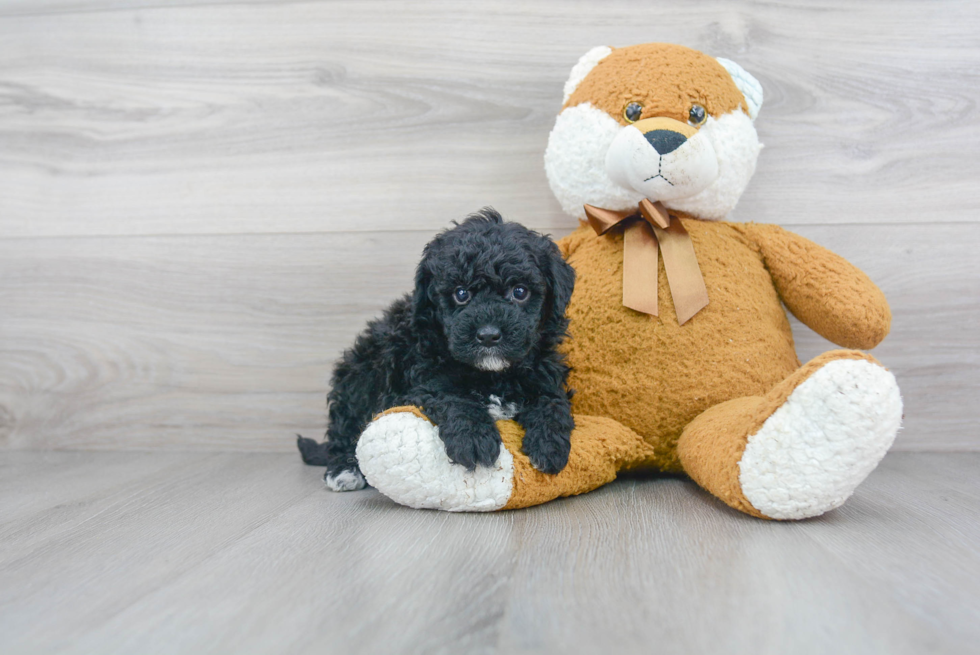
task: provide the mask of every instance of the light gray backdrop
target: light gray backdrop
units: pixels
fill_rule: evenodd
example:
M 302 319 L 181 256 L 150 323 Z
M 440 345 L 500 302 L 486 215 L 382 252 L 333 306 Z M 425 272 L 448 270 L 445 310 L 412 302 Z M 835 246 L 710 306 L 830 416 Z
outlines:
M 593 45 L 672 41 L 736 60 L 761 80 L 767 97 L 757 124 L 765 148 L 756 177 L 736 211 L 737 219 L 779 223 L 835 250 L 865 270 L 888 293 L 894 312 L 893 334 L 874 353 L 896 372 L 906 398 L 906 421 L 897 450 L 980 450 L 977 422 L 980 393 L 980 156 L 980 2 L 481 2 L 113 2 L 109 0 L 16 0 L 0 3 L 0 448 L 289 450 L 295 431 L 318 437 L 324 425 L 324 394 L 331 364 L 367 319 L 408 288 L 422 244 L 451 220 L 490 203 L 509 217 L 560 236 L 574 226 L 550 195 L 541 160 L 568 70 Z M 797 323 L 793 325 L 804 360 L 831 346 Z

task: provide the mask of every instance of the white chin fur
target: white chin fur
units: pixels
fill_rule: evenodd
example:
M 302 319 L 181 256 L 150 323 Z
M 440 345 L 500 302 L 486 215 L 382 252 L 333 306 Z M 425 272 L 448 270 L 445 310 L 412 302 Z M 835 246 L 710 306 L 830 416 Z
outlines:
M 505 370 L 510 365 L 508 361 L 498 356 L 492 355 L 483 358 L 476 362 L 476 367 L 481 370 L 488 371 L 499 372 Z
M 623 185 L 615 183 L 607 171 L 606 162 L 609 149 L 624 130 L 630 130 L 643 138 L 635 128 L 625 128 L 609 115 L 587 103 L 565 109 L 557 118 L 545 154 L 545 169 L 552 191 L 567 214 L 582 219 L 584 215 L 583 205 L 588 204 L 614 210 L 633 209 L 646 195 L 636 190 L 626 178 Z M 690 142 L 700 141 L 715 152 L 717 172 L 713 180 L 705 188 L 692 183 L 687 188 L 692 195 L 681 197 L 661 195 L 665 205 L 703 219 L 722 219 L 732 210 L 753 175 L 761 145 L 751 119 L 740 109 L 715 119 L 711 117 Z M 709 178 L 710 167 L 692 173 L 690 180 Z M 680 160 L 671 165 L 671 173 L 681 179 Z
M 622 129 L 607 150 L 605 161 L 607 173 L 612 181 L 622 186 L 630 188 L 651 200 L 666 201 L 690 197 L 708 187 L 718 176 L 718 159 L 710 141 L 699 133 L 695 135 L 671 152 L 661 155 L 653 148 L 640 131 L 632 126 Z

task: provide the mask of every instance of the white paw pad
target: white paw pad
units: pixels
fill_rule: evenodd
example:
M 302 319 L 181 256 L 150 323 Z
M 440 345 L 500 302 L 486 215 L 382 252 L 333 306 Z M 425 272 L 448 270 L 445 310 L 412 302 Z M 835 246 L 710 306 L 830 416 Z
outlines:
M 755 435 L 750 436 L 739 465 L 742 491 L 751 504 L 766 516 L 777 519 L 798 519 L 820 515 L 841 505 L 876 466 L 893 443 L 901 422 L 902 400 L 894 376 L 882 367 L 865 360 L 836 360 L 822 367 L 793 391 L 784 404 L 771 415 Z
M 324 477 L 324 482 L 330 490 L 340 492 L 362 490 L 366 485 L 365 479 L 360 472 L 353 470 L 345 470 L 334 476 L 326 473 Z
M 382 493 L 400 504 L 415 508 L 437 509 L 447 511 L 494 511 L 505 506 L 512 492 L 514 468 L 512 455 L 501 445 L 500 455 L 493 467 L 478 466 L 473 472 L 450 461 L 436 426 L 409 412 L 398 412 L 382 416 L 369 424 L 358 440 L 356 452 L 358 463 L 368 482 Z

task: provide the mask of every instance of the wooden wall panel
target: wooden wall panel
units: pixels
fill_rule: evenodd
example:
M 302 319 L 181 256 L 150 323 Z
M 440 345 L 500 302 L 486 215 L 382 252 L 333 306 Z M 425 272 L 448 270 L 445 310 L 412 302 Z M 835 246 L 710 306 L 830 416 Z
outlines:
M 417 231 L 385 235 L 351 234 L 87 238 L 0 240 L 0 427 L 0 444 L 8 447 L 278 450 L 291 448 L 295 431 L 318 436 L 324 426 L 324 396 L 332 363 L 359 330 L 389 302 L 410 289 L 413 269 L 427 236 Z M 906 427 L 897 444 L 904 449 L 977 448 L 975 400 L 980 392 L 980 311 L 975 292 L 980 286 L 980 261 L 961 244 L 980 241 L 980 224 L 940 226 L 895 226 L 882 238 L 879 226 L 800 226 L 797 231 L 840 252 L 868 272 L 889 295 L 894 311 L 893 333 L 874 353 L 897 373 L 906 401 Z M 797 323 L 796 335 L 803 360 L 834 347 Z
M 509 217 L 561 235 L 572 226 L 548 191 L 541 159 L 566 75 L 578 56 L 594 44 L 622 45 L 657 40 L 680 42 L 740 62 L 763 82 L 767 98 L 757 125 L 766 148 L 735 218 L 783 224 L 836 250 L 867 270 L 889 295 L 896 316 L 892 336 L 874 353 L 897 372 L 907 401 L 907 418 L 900 449 L 979 449 L 980 270 L 977 256 L 980 201 L 980 5 L 974 2 L 707 2 L 703 3 L 363 2 L 8 0 L 0 3 L 0 447 L 289 449 L 292 432 L 320 433 L 329 365 L 362 324 L 407 287 L 421 247 L 433 232 L 482 205 L 493 204 Z M 797 325 L 798 346 L 804 360 L 831 346 Z
M 757 126 L 767 149 L 737 215 L 759 221 L 799 224 L 942 221 L 973 222 L 980 202 L 980 118 L 980 49 L 976 37 L 980 12 L 975 2 L 832 2 L 578 3 L 340 2 L 196 3 L 11 2 L 0 14 L 0 236 L 344 231 L 384 229 L 432 229 L 449 218 L 489 202 L 538 225 L 567 226 L 548 189 L 541 161 L 565 78 L 580 54 L 597 44 L 623 45 L 656 40 L 679 42 L 736 60 L 759 77 L 768 96 Z
M 294 430 L 321 432 L 324 424 L 324 396 L 331 363 L 368 319 L 387 302 L 410 289 L 413 269 L 426 239 L 421 232 L 376 236 L 371 234 L 41 239 L 0 241 L 0 306 L 5 308 L 0 322 L 0 405 L 7 417 L 4 440 L 9 446 L 106 447 L 276 448 L 289 441 Z

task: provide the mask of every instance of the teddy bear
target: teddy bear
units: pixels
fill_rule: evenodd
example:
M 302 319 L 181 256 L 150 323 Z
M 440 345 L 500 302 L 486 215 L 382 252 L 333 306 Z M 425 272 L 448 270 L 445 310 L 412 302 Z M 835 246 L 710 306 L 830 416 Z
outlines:
M 596 47 L 581 57 L 565 83 L 563 105 L 550 134 L 544 160 L 548 182 L 562 209 L 580 224 L 558 244 L 578 276 L 568 310 L 571 334 L 562 347 L 571 369 L 575 425 L 568 465 L 556 475 L 536 471 L 521 450 L 521 427 L 510 420 L 497 422 L 503 444 L 496 465 L 469 470 L 452 463 L 422 407 L 393 407 L 368 424 L 357 445 L 358 462 L 369 484 L 402 505 L 451 511 L 488 511 L 526 507 L 598 488 L 630 468 L 682 473 L 730 507 L 758 518 L 786 520 L 817 516 L 841 505 L 879 462 L 893 442 L 902 421 L 902 402 L 895 376 L 864 350 L 873 348 L 889 333 L 891 314 L 884 295 L 866 275 L 838 255 L 775 225 L 725 221 L 753 176 L 761 146 L 754 125 L 764 100 L 761 84 L 736 63 L 678 45 L 657 43 L 618 48 Z M 843 349 L 827 352 L 802 365 L 797 357 L 786 308 L 803 323 Z

